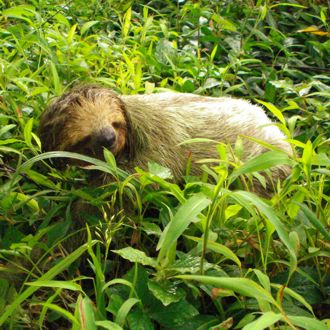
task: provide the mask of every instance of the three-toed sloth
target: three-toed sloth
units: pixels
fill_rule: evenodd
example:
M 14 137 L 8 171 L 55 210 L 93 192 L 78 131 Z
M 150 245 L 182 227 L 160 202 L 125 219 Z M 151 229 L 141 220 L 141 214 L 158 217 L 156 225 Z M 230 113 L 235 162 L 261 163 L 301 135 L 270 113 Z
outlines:
M 51 104 L 42 115 L 39 132 L 44 151 L 62 150 L 72 151 L 102 159 L 104 146 L 113 153 L 117 160 L 118 167 L 133 173 L 136 166 L 147 170 L 149 161 L 154 161 L 161 165 L 170 169 L 176 182 L 180 181 L 185 173 L 188 158 L 192 157 L 191 175 L 200 174 L 200 164 L 195 162 L 202 159 L 218 158 L 218 153 L 214 144 L 202 142 L 186 144 L 182 142 L 195 138 L 204 138 L 234 145 L 238 136 L 246 136 L 263 141 L 286 152 L 291 154 L 291 149 L 280 129 L 270 121 L 261 107 L 251 104 L 245 100 L 226 97 L 208 97 L 191 94 L 169 92 L 146 95 L 117 95 L 108 88 L 92 85 L 87 85 L 74 88 L 60 97 Z M 261 144 L 247 138 L 242 138 L 243 144 L 243 161 L 263 153 L 268 150 Z M 274 182 L 287 176 L 290 171 L 288 165 L 281 165 L 271 169 L 272 178 Z

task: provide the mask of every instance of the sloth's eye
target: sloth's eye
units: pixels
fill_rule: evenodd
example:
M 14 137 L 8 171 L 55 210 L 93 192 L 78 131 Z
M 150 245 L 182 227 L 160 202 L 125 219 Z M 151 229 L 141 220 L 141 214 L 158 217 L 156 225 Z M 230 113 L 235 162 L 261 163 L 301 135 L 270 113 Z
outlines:
M 117 122 L 113 122 L 112 124 L 113 128 L 118 129 L 123 127 L 125 125 L 121 122 L 115 121 Z
M 90 144 L 92 139 L 91 136 L 87 136 L 75 144 L 73 145 L 69 148 L 69 151 L 80 152 L 84 150 L 88 149 L 88 148 Z

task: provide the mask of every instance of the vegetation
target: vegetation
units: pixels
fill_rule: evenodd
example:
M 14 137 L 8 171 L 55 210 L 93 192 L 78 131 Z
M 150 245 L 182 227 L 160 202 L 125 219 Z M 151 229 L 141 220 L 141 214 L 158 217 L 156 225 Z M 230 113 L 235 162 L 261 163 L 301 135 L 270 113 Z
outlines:
M 328 1 L 301 0 L 197 1 L 152 0 L 148 1 L 56 1 L 38 0 L 22 1 L 1 0 L 0 21 L 0 108 L 0 329 L 7 329 L 201 329 L 328 329 L 326 318 L 330 282 L 328 273 L 330 168 L 329 149 L 330 44 L 328 18 L 330 7 Z M 248 191 L 251 177 L 277 163 L 286 161 L 286 157 L 274 151 L 244 164 L 239 160 L 241 145 L 239 140 L 234 151 L 218 144 L 219 165 L 215 168 L 203 163 L 204 174 L 199 178 L 189 176 L 189 160 L 184 184 L 179 186 L 171 182 L 169 171 L 152 162 L 148 172 L 137 169 L 136 175 L 129 175 L 119 170 L 112 155 L 105 150 L 106 162 L 91 159 L 89 167 L 55 170 L 51 160 L 57 157 L 76 157 L 83 159 L 81 155 L 56 152 L 42 154 L 37 132 L 39 116 L 50 100 L 78 82 L 99 82 L 120 93 L 144 93 L 168 89 L 216 96 L 231 95 L 261 103 L 287 136 L 293 148 L 292 175 L 279 185 L 271 198 L 264 199 Z M 114 181 L 102 187 L 89 187 L 88 178 L 95 169 L 114 175 Z M 85 215 L 82 226 L 77 223 L 74 209 L 81 203 L 99 210 Z M 233 189 L 233 181 L 245 190 Z

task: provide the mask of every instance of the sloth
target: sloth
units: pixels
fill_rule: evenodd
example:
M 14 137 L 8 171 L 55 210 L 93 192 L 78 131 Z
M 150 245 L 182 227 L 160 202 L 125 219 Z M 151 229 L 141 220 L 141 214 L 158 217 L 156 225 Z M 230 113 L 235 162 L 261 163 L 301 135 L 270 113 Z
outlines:
M 95 85 L 82 85 L 74 88 L 57 99 L 44 111 L 40 121 L 39 133 L 44 151 L 71 151 L 102 159 L 104 147 L 110 150 L 116 158 L 118 167 L 132 174 L 136 167 L 146 170 L 149 162 L 153 161 L 169 169 L 172 173 L 174 182 L 179 182 L 185 174 L 188 158 L 192 160 L 191 175 L 199 175 L 201 172 L 199 160 L 219 158 L 214 142 L 183 143 L 188 140 L 201 138 L 220 142 L 234 146 L 238 137 L 242 135 L 243 147 L 242 161 L 267 152 L 266 143 L 291 155 L 291 148 L 280 129 L 269 119 L 261 107 L 252 104 L 245 100 L 228 97 L 209 97 L 186 93 L 167 92 L 147 95 L 118 95 L 107 88 Z M 271 176 L 273 183 L 288 176 L 290 172 L 289 165 L 281 165 L 271 168 Z M 265 143 L 257 143 L 257 139 Z

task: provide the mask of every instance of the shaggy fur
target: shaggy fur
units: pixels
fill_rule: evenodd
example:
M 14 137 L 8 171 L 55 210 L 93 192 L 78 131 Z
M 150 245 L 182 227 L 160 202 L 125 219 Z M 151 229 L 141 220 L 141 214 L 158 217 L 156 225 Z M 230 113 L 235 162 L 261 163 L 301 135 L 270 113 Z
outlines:
M 239 135 L 249 136 L 266 142 L 290 153 L 291 149 L 280 130 L 273 124 L 261 108 L 241 99 L 236 99 L 225 97 L 216 98 L 200 96 L 192 94 L 172 93 L 165 93 L 146 95 L 118 96 L 108 89 L 103 87 L 87 85 L 75 88 L 57 99 L 43 114 L 40 125 L 40 136 L 45 151 L 58 150 L 74 151 L 100 158 L 103 154 L 103 147 L 107 147 L 116 157 L 119 167 L 129 172 L 133 172 L 136 166 L 146 169 L 149 161 L 154 161 L 170 169 L 176 182 L 184 175 L 188 156 L 191 155 L 193 161 L 192 174 L 199 174 L 199 165 L 194 161 L 208 158 L 218 158 L 215 146 L 211 143 L 196 143 L 179 145 L 184 141 L 193 138 L 206 138 L 234 145 Z M 267 151 L 264 147 L 257 143 L 243 138 L 244 150 L 243 159 L 247 159 Z M 286 166 L 280 166 L 272 169 L 273 179 L 282 178 L 288 175 L 290 169 Z

